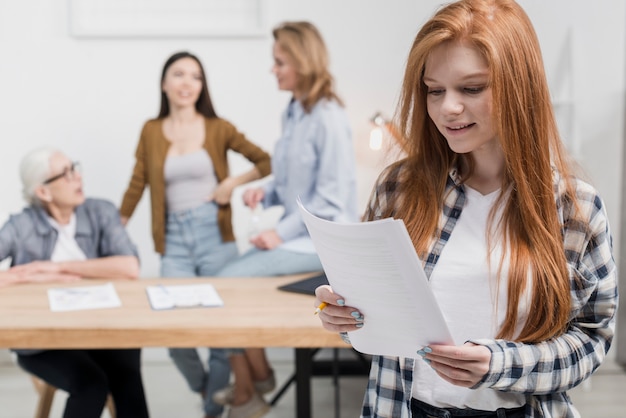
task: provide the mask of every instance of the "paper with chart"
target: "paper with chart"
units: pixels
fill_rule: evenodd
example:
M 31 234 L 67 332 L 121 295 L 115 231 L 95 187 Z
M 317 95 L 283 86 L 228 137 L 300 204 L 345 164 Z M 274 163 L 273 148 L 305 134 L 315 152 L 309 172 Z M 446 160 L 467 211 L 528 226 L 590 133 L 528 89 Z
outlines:
M 112 282 L 102 285 L 56 288 L 48 289 L 48 296 L 51 311 L 55 312 L 84 310 L 120 307 L 121 303 Z
M 146 289 L 151 306 L 154 310 L 160 310 L 178 308 L 203 307 L 218 307 L 224 305 L 223 301 L 212 284 L 207 283 L 203 284 L 195 284 L 173 285 L 164 286 L 162 285 L 148 286 Z
M 309 213 L 298 201 L 302 215 L 333 291 L 345 297 L 346 305 L 357 307 L 365 317 L 364 328 L 349 333 L 350 341 L 356 350 L 369 354 L 410 357 L 417 357 L 416 352 L 424 346 L 433 343 L 454 343 L 448 327 L 429 286 L 427 279 L 404 224 L 401 220 L 387 219 L 369 222 L 344 224 L 320 219 Z

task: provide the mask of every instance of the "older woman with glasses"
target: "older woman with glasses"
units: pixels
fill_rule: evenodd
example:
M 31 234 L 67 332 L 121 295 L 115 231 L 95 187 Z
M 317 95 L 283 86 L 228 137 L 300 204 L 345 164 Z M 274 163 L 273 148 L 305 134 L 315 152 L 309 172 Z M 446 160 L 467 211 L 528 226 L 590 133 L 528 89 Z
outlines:
M 11 257 L 11 268 L 0 273 L 0 287 L 15 284 L 38 282 L 68 282 L 101 277 L 125 279 L 134 279 L 138 277 L 139 266 L 136 248 L 130 240 L 120 220 L 116 207 L 110 202 L 98 199 L 86 199 L 83 193 L 82 180 L 78 162 L 72 162 L 60 151 L 50 148 L 43 148 L 30 152 L 21 162 L 20 171 L 24 197 L 29 204 L 21 213 L 11 216 L 0 230 L 0 260 Z M 148 413 L 140 371 L 140 349 L 108 350 L 16 350 L 19 366 L 69 394 L 63 417 L 97 418 L 101 416 L 108 394 L 112 394 L 118 418 L 135 418 L 148 417 Z

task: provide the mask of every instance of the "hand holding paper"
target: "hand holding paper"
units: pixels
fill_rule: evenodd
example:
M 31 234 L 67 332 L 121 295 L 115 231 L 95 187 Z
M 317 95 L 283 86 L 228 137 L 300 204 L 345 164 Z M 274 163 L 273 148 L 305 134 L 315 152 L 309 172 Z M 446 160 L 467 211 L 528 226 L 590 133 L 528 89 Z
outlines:
M 426 277 L 403 222 L 391 219 L 363 223 L 343 224 L 323 220 L 309 213 L 299 202 L 301 212 L 333 291 L 344 298 L 346 306 L 356 307 L 365 317 L 364 327 L 357 331 L 349 332 L 350 340 L 355 349 L 364 353 L 395 356 L 415 357 L 417 351 L 425 345 L 437 343 L 454 344 L 444 318 L 431 291 Z

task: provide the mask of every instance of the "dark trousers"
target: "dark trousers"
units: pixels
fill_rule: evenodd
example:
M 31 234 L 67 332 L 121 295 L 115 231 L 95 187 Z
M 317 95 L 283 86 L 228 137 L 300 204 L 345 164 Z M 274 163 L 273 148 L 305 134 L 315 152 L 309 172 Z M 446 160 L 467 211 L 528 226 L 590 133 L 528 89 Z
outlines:
M 69 395 L 62 418 L 99 418 L 103 411 L 108 394 L 112 394 L 118 418 L 145 418 L 149 416 L 146 403 L 140 369 L 140 349 L 123 349 L 115 350 L 51 350 L 33 355 L 18 355 L 18 363 L 22 368 L 54 386 L 66 391 Z
M 525 407 L 510 409 L 501 408 L 495 411 L 484 411 L 469 409 L 445 408 L 439 408 L 412 398 L 411 403 L 412 414 L 414 418 L 454 418 L 458 417 L 475 418 L 524 418 L 525 414 Z

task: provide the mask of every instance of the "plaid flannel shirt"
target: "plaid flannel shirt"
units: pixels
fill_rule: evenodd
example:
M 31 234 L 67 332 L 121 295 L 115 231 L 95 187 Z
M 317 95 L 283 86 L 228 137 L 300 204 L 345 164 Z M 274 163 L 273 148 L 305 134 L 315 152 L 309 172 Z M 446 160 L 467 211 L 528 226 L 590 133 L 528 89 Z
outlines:
M 576 386 L 593 373 L 603 360 L 612 340 L 617 302 L 617 272 L 612 253 L 612 244 L 606 212 L 601 199 L 590 185 L 576 179 L 575 183 L 578 207 L 587 224 L 577 227 L 575 222 L 568 228 L 562 227 L 563 238 L 570 275 L 572 303 L 568 329 L 564 334 L 543 342 L 532 344 L 490 339 L 471 340 L 471 342 L 486 346 L 492 353 L 489 371 L 474 388 L 491 388 L 499 391 L 521 393 L 526 396 L 525 417 L 565 418 L 581 416 L 571 403 L 566 391 Z M 411 418 L 410 406 L 414 358 L 374 356 L 362 410 L 362 417 Z M 424 267 L 428 278 L 462 211 L 465 199 L 464 190 L 454 169 L 448 178 L 442 216 L 439 224 L 441 231 L 440 237 L 432 243 Z M 365 218 L 369 220 L 379 219 L 396 192 L 403 164 L 385 171 L 379 178 L 369 203 Z M 554 174 L 554 187 L 558 213 L 563 226 L 573 207 L 564 197 L 565 189 L 563 180 L 555 169 Z

